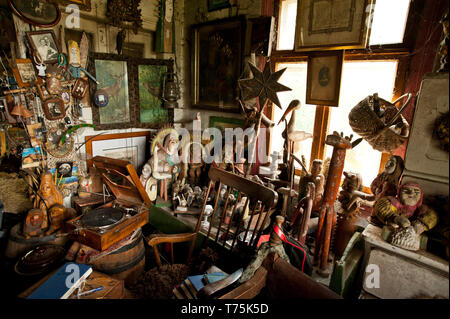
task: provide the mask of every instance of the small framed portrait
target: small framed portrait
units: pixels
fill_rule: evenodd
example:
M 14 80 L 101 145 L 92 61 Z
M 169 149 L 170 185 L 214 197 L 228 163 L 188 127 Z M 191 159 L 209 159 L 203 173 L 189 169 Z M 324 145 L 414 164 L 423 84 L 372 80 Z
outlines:
M 60 52 L 59 45 L 53 30 L 42 30 L 40 31 L 34 31 L 26 32 L 26 36 L 30 46 L 34 53 L 40 57 L 43 63 L 49 63 L 51 64 L 57 62 L 58 56 Z
M 47 119 L 50 120 L 57 120 L 65 117 L 66 112 L 65 111 L 64 101 L 59 97 L 53 97 L 44 101 L 44 111 Z
M 32 61 L 29 59 L 16 59 L 16 68 L 12 69 L 15 76 L 17 83 L 19 87 L 27 87 L 33 84 L 38 81 L 34 67 Z
M 89 88 L 89 84 L 87 80 L 80 78 L 78 79 L 77 79 L 72 90 L 72 95 L 79 100 L 83 99 L 85 96 Z
M 314 52 L 308 55 L 307 78 L 306 100 L 306 104 L 332 106 L 338 106 L 339 102 L 341 78 L 343 59 L 343 50 L 338 51 L 330 51 Z
M 72 175 L 73 162 L 62 162 L 56 164 L 56 171 L 61 178 L 61 176 L 64 178 L 71 177 Z

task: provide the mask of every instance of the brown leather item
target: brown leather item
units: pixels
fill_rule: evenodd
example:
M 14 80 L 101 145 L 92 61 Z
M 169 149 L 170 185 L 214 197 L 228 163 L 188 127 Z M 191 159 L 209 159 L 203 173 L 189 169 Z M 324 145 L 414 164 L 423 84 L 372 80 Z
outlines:
M 97 156 L 93 158 L 93 164 L 101 173 L 104 182 L 115 196 L 115 199 L 99 208 L 111 208 L 115 205 L 124 208 L 133 208 L 139 212 L 133 216 L 121 218 L 109 227 L 101 229 L 100 227 L 96 228 L 90 227 L 86 229 L 83 225 L 82 220 L 85 215 L 96 211 L 88 212 L 66 223 L 66 232 L 70 233 L 69 237 L 74 240 L 100 251 L 103 251 L 127 236 L 140 227 L 144 226 L 148 221 L 149 214 L 148 210 L 151 203 L 132 164 L 126 161 Z

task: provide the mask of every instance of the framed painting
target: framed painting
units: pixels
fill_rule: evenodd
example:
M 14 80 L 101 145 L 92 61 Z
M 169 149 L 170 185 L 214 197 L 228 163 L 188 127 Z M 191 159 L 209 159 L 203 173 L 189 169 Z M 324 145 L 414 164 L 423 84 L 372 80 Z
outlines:
M 129 161 L 135 168 L 137 172 L 141 170 L 146 161 L 148 160 L 150 152 L 150 141 L 151 131 L 143 131 L 141 132 L 136 132 L 112 134 L 106 134 L 94 136 L 86 136 L 85 139 L 86 142 L 87 166 L 92 168 L 92 158 L 96 156 L 102 156 Z
M 136 89 L 136 94 L 133 98 L 133 103 L 135 107 L 135 111 L 136 127 L 147 128 L 159 128 L 165 124 L 169 123 L 173 123 L 173 109 L 164 108 L 164 102 L 162 98 L 163 94 L 163 90 L 164 80 L 168 72 L 173 72 L 173 60 L 151 59 L 133 59 L 130 66 L 130 75 L 131 86 Z
M 226 128 L 236 128 L 241 127 L 242 129 L 245 123 L 245 120 L 237 118 L 231 118 L 223 117 L 211 116 L 210 119 L 210 127 L 215 128 L 216 128 L 222 131 L 222 135 L 224 133 Z M 224 139 L 224 135 L 222 136 Z
M 208 12 L 219 10 L 226 8 L 230 8 L 231 6 L 231 4 L 229 0 L 207 0 L 208 8 Z
M 197 108 L 204 108 L 219 111 L 239 112 L 238 99 L 238 80 L 241 75 L 245 37 L 245 19 L 241 16 L 234 18 L 213 21 L 193 26 L 193 37 L 194 41 L 193 50 L 192 70 L 193 98 L 193 106 Z
M 99 92 L 108 97 L 108 104 L 101 106 L 94 105 L 92 108 L 93 120 L 96 130 L 120 129 L 133 127 L 135 123 L 134 107 L 131 101 L 131 95 L 133 92 L 129 77 L 130 58 L 120 55 L 100 53 L 90 53 L 88 71 L 97 79 L 98 83 L 90 82 L 91 96 L 95 96 L 95 94 Z
M 369 38 L 370 30 L 369 17 L 373 12 L 373 7 L 375 0 L 338 0 L 334 1 L 324 0 L 304 0 L 298 1 L 295 39 L 295 43 L 294 47 L 296 51 L 331 50 L 341 49 L 360 48 L 366 47 Z
M 333 106 L 338 106 L 339 100 L 341 79 L 343 60 L 343 51 L 323 51 L 321 52 L 314 52 L 308 55 L 307 74 L 306 104 Z
M 56 63 L 60 52 L 60 48 L 54 32 L 53 30 L 41 30 L 39 31 L 32 31 L 26 32 L 26 36 L 29 44 L 34 53 L 39 55 L 43 63 Z
M 44 0 L 34 0 L 30 1 L 16 0 L 8 0 L 8 3 L 12 11 L 20 18 L 27 23 L 35 26 L 42 27 L 52 27 L 58 24 L 61 18 L 61 13 L 57 5 L 53 3 L 50 3 Z

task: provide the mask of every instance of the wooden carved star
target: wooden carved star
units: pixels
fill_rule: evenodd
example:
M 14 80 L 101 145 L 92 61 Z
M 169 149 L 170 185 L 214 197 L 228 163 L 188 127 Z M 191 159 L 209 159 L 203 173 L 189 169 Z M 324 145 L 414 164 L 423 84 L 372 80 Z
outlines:
M 268 99 L 282 109 L 276 92 L 290 91 L 291 89 L 277 82 L 286 69 L 285 68 L 274 73 L 271 73 L 269 62 L 268 64 L 267 62 L 262 73 L 256 66 L 249 62 L 248 63 L 254 78 L 249 79 L 243 79 L 238 81 L 242 94 L 242 98 L 244 101 L 259 97 L 260 105 L 262 109 Z

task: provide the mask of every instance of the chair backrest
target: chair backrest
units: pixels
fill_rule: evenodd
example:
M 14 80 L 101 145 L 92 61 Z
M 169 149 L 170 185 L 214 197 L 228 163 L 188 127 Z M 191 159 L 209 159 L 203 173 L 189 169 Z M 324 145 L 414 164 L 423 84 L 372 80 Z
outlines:
M 236 174 L 211 166 L 208 174 L 210 181 L 200 215 L 195 229 L 195 233 L 202 231 L 201 226 L 207 201 L 212 189 L 216 188 L 216 196 L 213 209 L 210 220 L 214 221 L 217 214 L 221 211 L 220 216 L 218 216 L 218 224 L 214 225 L 211 221 L 206 233 L 206 238 L 205 243 L 211 240 L 224 247 L 232 250 L 236 243 L 239 235 L 243 234 L 242 241 L 247 242 L 249 247 L 255 248 L 267 222 L 278 200 L 278 194 L 273 190 L 263 185 Z M 244 197 L 246 197 L 243 212 L 235 219 L 236 208 Z M 223 185 L 227 186 L 225 200 L 222 208 L 219 199 L 220 191 Z M 234 194 L 237 200 L 232 203 L 230 199 L 230 194 Z M 225 222 L 227 212 L 231 212 L 231 216 L 228 216 L 228 225 Z M 245 215 L 246 207 L 248 207 L 248 216 Z
M 208 173 L 210 181 L 194 232 L 192 233 L 172 234 L 168 235 L 164 234 L 154 234 L 147 237 L 148 244 L 154 249 L 156 260 L 158 267 L 162 266 L 160 255 L 157 246 L 161 244 L 169 243 L 172 263 L 174 263 L 173 243 L 191 242 L 190 248 L 187 257 L 187 264 L 191 258 L 199 231 L 205 231 L 207 239 L 204 244 L 211 240 L 228 249 L 232 250 L 236 243 L 240 233 L 244 233 L 244 240 L 251 233 L 248 245 L 250 249 L 255 249 L 264 227 L 272 212 L 271 209 L 276 205 L 278 198 L 277 193 L 273 190 L 260 184 L 230 172 L 212 166 Z M 217 189 L 213 212 L 211 215 L 211 221 L 214 220 L 217 213 L 222 208 L 219 218 L 219 224 L 214 226 L 212 222 L 207 230 L 201 229 L 201 225 L 204 215 L 204 211 L 210 194 L 213 188 Z M 236 208 L 240 200 L 245 197 L 247 198 L 244 207 L 244 212 L 247 205 L 249 214 L 247 226 L 245 228 L 244 217 L 245 217 L 243 212 L 235 222 L 225 223 L 225 215 L 227 211 L 231 211 L 230 221 L 233 221 L 236 213 Z M 219 200 L 219 196 L 220 190 L 223 185 L 227 186 L 225 203 L 222 205 Z M 229 196 L 232 192 L 236 194 L 237 199 L 235 203 L 230 203 Z M 224 239 L 220 237 L 220 233 Z

